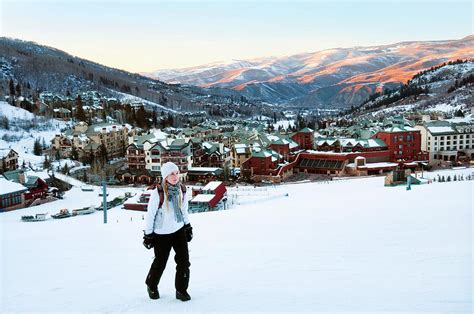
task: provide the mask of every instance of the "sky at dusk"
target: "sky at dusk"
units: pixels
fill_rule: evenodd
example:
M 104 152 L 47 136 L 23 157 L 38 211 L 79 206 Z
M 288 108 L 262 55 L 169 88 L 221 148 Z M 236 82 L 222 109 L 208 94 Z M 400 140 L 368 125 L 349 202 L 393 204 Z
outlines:
M 146 72 L 159 69 L 189 67 L 213 62 L 273 56 L 282 56 L 306 52 L 313 52 L 331 48 L 390 44 L 403 41 L 460 39 L 473 33 L 473 1 L 410 1 L 406 0 L 392 1 L 338 1 L 225 1 L 108 1 L 47 1 L 0 0 L 0 35 L 32 41 L 57 48 L 74 55 L 106 65 L 134 72 Z

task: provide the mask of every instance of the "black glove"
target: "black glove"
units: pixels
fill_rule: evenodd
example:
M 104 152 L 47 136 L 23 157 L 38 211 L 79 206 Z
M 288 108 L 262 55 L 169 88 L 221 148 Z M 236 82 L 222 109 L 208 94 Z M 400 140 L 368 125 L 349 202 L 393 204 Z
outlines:
M 148 235 L 146 234 L 144 234 L 143 239 L 143 245 L 146 247 L 144 248 L 150 249 L 154 247 L 155 242 L 155 238 L 156 234 L 154 233 L 152 233 Z
M 190 242 L 192 240 L 193 236 L 192 226 L 188 223 L 189 224 L 184 225 L 184 229 L 186 237 L 187 242 Z

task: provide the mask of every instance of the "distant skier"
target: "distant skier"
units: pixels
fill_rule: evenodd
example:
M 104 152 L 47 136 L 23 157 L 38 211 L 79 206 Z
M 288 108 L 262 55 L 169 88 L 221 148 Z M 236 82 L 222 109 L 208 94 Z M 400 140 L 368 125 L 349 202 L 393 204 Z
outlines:
M 145 219 L 145 232 L 143 244 L 149 249 L 153 247 L 154 251 L 155 257 L 145 281 L 150 299 L 159 299 L 158 285 L 166 265 L 171 249 L 175 250 L 176 271 L 175 282 L 176 294 L 176 298 L 182 301 L 189 301 L 191 298 L 187 291 L 189 282 L 190 268 L 188 246 L 188 242 L 193 238 L 192 228 L 189 221 L 188 214 L 188 203 L 185 196 L 186 190 L 183 184 L 180 183 L 178 166 L 171 162 L 166 162 L 161 169 L 163 187 L 159 186 L 151 192 L 150 198 Z

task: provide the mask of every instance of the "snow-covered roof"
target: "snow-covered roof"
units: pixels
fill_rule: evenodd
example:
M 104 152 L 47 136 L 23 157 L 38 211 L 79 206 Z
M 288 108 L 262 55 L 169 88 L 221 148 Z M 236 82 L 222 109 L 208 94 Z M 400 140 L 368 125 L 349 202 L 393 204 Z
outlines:
M 105 127 L 105 131 L 107 132 L 110 132 L 114 130 L 116 131 L 121 130 L 125 127 L 126 127 L 126 125 L 114 124 L 105 124 L 101 125 L 97 125 L 97 126 L 92 125 L 94 133 L 95 132 L 101 132 Z
M 394 127 L 387 128 L 382 131 L 385 132 L 392 133 L 399 132 L 405 132 L 418 131 L 420 130 L 407 126 L 392 126 Z
M 399 164 L 395 163 L 389 162 L 380 162 L 378 163 L 366 163 L 365 166 L 358 166 L 358 168 L 364 168 L 369 169 L 374 168 L 391 167 L 395 167 Z
M 4 158 L 5 157 L 9 154 L 12 149 L 8 148 L 0 148 L 0 158 Z
M 343 138 L 335 139 L 333 138 L 318 138 L 317 141 L 317 146 L 324 145 L 322 144 L 326 143 L 329 145 L 333 145 L 338 139 L 339 141 L 341 146 L 345 147 L 349 146 L 353 147 L 359 144 L 363 147 L 369 148 L 376 147 L 386 147 L 386 144 L 380 139 L 365 139 Z
M 450 126 L 429 126 L 426 128 L 430 131 L 429 132 L 433 134 L 438 133 L 455 133 L 454 129 Z
M 214 194 L 198 194 L 198 195 L 194 197 L 191 201 L 192 202 L 197 202 L 206 203 L 212 200 L 215 196 Z
M 188 167 L 188 171 L 194 171 L 196 172 L 200 171 L 205 172 L 213 172 L 218 170 L 221 168 L 209 167 Z
M 213 182 L 209 182 L 202 190 L 204 191 L 209 190 L 214 191 L 217 187 L 221 185 L 223 183 L 220 181 L 211 181 Z
M 28 189 L 25 187 L 21 184 L 10 181 L 2 177 L 0 177 L 0 195 L 2 195 L 17 192 L 25 191 Z

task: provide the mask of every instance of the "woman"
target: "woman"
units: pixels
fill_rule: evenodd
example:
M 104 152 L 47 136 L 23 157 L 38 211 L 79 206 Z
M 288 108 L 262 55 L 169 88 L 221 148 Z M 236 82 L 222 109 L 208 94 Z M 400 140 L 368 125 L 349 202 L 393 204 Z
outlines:
M 189 268 L 190 266 L 188 248 L 188 243 L 192 238 L 192 228 L 189 221 L 188 214 L 188 203 L 185 196 L 185 187 L 179 181 L 179 169 L 173 162 L 167 162 L 161 167 L 162 179 L 162 185 L 151 191 L 150 198 L 147 209 L 145 224 L 145 228 L 144 245 L 148 248 L 154 247 L 154 251 L 155 257 L 146 279 L 147 289 L 150 299 L 159 299 L 158 285 L 166 265 L 170 253 L 171 247 L 175 251 L 176 273 L 175 280 L 176 298 L 182 301 L 189 301 L 191 298 L 187 292 L 189 281 Z M 163 199 L 159 200 L 162 194 Z

